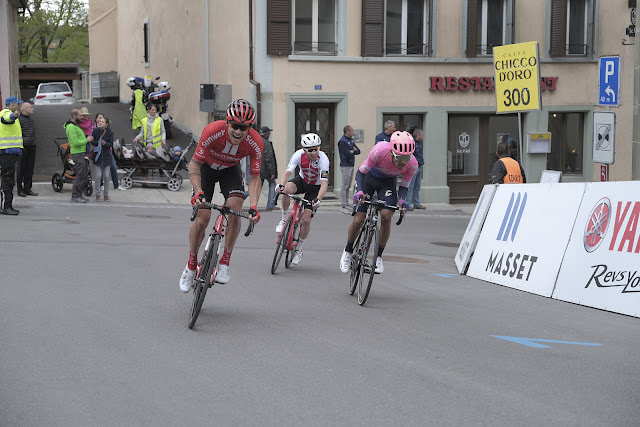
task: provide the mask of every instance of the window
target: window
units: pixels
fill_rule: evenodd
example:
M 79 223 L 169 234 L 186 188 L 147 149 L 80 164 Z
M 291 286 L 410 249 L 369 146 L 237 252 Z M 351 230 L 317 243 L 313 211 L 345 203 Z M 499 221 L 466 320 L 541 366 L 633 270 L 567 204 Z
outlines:
M 574 112 L 572 113 L 550 113 L 549 118 L 549 130 L 552 135 L 551 153 L 547 155 L 547 169 L 561 171 L 565 174 L 583 174 L 583 149 L 584 141 L 583 137 L 584 123 L 584 113 Z
M 515 13 L 514 0 L 467 0 L 467 24 L 466 53 L 467 57 L 486 56 L 493 56 L 493 47 L 514 43 L 515 39 L 513 22 Z
M 150 50 L 149 29 L 149 19 L 145 18 L 143 22 L 143 29 L 144 51 L 144 61 L 145 67 L 149 67 L 150 66 L 149 59 Z
M 395 121 L 396 130 L 413 132 L 413 130 L 418 129 L 424 129 L 423 124 L 424 114 L 383 114 L 383 123 L 389 120 Z
M 428 49 L 427 38 L 429 22 L 427 0 L 386 0 L 386 9 L 385 34 L 386 37 L 385 48 L 385 55 L 429 55 Z
M 336 54 L 337 49 L 336 40 L 336 4 L 335 0 L 294 0 L 294 53 L 331 54 Z
M 596 33 L 595 28 L 595 0 L 551 0 L 550 45 L 549 55 L 553 57 L 584 56 L 593 56 L 594 52 L 595 38 Z
M 362 47 L 361 52 L 362 56 L 374 57 L 404 55 L 417 55 L 428 56 L 432 54 L 433 48 L 432 42 L 433 24 L 433 0 L 363 0 L 362 15 Z

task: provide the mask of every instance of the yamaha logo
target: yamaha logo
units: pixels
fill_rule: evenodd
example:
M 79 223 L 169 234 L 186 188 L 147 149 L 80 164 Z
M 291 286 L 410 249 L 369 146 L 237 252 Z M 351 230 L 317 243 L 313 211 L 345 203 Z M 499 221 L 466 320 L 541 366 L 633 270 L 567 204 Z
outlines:
M 590 214 L 585 228 L 583 240 L 585 250 L 590 253 L 597 249 L 605 238 L 608 227 L 611 214 L 611 201 L 606 197 L 604 197 L 598 201 Z

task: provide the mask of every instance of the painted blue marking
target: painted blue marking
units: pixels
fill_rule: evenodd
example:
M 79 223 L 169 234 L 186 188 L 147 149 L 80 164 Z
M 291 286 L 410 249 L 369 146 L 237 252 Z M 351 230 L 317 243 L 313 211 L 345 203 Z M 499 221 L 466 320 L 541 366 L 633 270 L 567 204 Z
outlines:
M 506 211 L 496 240 L 502 240 L 502 235 L 511 212 L 511 209 L 513 205 L 514 197 L 514 193 L 512 193 L 508 206 Z
M 459 274 L 441 274 L 433 273 L 433 275 L 442 277 L 447 278 L 456 277 L 454 276 L 459 276 Z
M 502 239 L 503 241 L 507 241 L 510 232 L 512 228 L 513 224 L 518 212 L 518 209 L 520 205 L 521 198 L 521 194 L 519 193 L 518 192 L 518 196 L 515 202 L 511 215 L 510 219 Z
M 523 214 L 527 199 L 527 194 L 525 191 L 521 207 L 516 220 L 511 236 L 511 240 L 513 243 L 514 238 L 519 226 L 519 224 Z
M 562 344 L 579 345 L 586 346 L 601 346 L 601 344 L 596 343 L 592 343 L 578 342 L 557 340 L 541 339 L 532 338 L 516 337 L 506 336 L 492 335 L 490 336 L 509 341 L 531 347 L 538 348 L 550 348 L 552 347 L 542 344 L 537 343 L 540 342 Z

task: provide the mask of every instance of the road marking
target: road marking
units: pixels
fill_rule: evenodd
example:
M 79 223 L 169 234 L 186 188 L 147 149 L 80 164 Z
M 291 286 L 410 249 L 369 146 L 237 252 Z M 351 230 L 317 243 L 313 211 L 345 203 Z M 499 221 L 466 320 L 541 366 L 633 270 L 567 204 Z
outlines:
M 433 273 L 433 275 L 442 277 L 447 278 L 456 277 L 454 276 L 459 276 L 459 274 L 441 274 Z
M 542 344 L 537 343 L 540 342 L 551 343 L 564 344 L 577 345 L 588 346 L 601 346 L 601 344 L 595 343 L 576 342 L 570 341 L 553 340 L 545 339 L 528 338 L 520 337 L 503 336 L 497 335 L 490 335 L 492 336 L 501 339 L 509 341 L 531 347 L 538 348 L 550 348 L 552 347 Z

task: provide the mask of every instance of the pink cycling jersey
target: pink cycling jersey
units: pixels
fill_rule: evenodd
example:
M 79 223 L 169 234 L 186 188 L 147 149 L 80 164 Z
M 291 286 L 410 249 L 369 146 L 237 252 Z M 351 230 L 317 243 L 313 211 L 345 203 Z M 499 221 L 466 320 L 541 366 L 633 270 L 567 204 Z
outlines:
M 359 168 L 359 171 L 364 174 L 370 173 L 377 178 L 385 178 L 390 177 L 403 176 L 399 186 L 408 187 L 418 168 L 418 162 L 412 154 L 411 158 L 404 168 L 400 170 L 392 163 L 391 142 L 380 142 L 373 147 L 367 158 Z
M 225 120 L 219 120 L 211 123 L 204 128 L 201 138 L 196 148 L 193 158 L 197 162 L 209 164 L 212 169 L 220 170 L 234 166 L 239 163 L 242 158 L 249 156 L 250 164 L 250 174 L 255 175 L 260 173 L 262 155 L 263 151 L 263 143 L 262 138 L 257 131 L 251 128 L 246 136 L 239 145 L 233 145 L 228 141 L 227 124 Z

